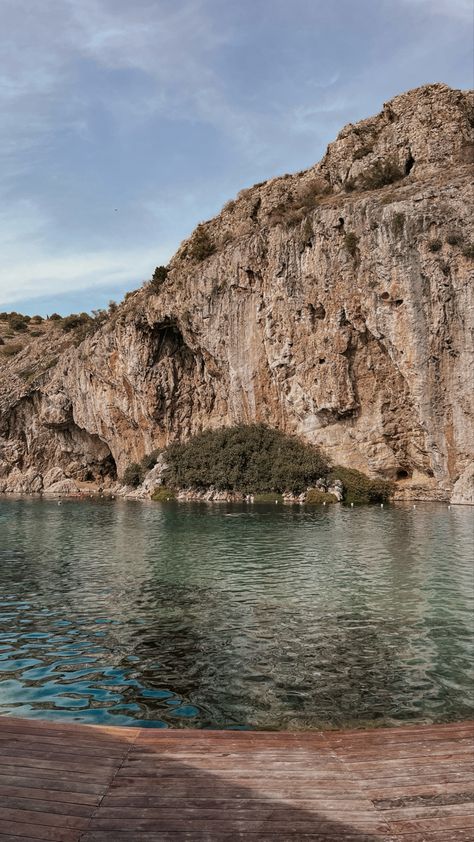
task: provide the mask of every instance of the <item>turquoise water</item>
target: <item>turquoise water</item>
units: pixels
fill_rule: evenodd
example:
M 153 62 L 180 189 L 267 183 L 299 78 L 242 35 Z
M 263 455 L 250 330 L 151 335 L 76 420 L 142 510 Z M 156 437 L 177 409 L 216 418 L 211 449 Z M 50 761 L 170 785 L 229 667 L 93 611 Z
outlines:
M 313 509 L 186 504 L 163 505 L 120 501 L 51 501 L 4 498 L 0 500 L 0 714 L 111 724 L 142 724 L 159 727 L 318 728 L 408 722 L 436 722 L 473 716 L 474 512 L 469 507 L 423 506 L 348 509 L 340 506 Z

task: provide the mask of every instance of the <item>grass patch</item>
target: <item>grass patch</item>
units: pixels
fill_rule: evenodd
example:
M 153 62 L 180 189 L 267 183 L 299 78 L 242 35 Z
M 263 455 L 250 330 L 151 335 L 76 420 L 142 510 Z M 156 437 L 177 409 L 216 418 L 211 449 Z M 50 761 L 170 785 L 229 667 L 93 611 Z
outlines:
M 176 499 L 173 491 L 169 487 L 161 486 L 156 488 L 151 497 L 154 502 L 167 502 Z

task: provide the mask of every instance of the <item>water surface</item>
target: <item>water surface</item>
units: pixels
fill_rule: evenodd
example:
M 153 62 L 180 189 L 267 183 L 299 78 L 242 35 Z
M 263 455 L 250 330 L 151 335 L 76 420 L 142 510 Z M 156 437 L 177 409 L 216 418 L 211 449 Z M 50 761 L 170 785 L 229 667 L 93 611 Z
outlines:
M 153 504 L 119 501 L 55 501 L 0 498 L 0 714 L 110 724 L 138 724 L 154 727 L 307 728 L 445 721 L 473 716 L 474 512 L 469 507 L 423 506 L 348 509 L 340 506 L 313 509 L 189 504 Z

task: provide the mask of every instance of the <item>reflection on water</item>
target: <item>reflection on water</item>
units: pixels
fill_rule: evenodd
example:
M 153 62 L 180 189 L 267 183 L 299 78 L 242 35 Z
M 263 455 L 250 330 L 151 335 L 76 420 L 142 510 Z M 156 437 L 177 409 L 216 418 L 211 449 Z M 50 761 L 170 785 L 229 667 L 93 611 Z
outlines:
M 0 504 L 0 713 L 110 724 L 142 724 L 159 727 L 221 727 L 304 728 L 415 721 L 441 721 L 472 716 L 474 709 L 473 675 L 473 511 L 467 507 L 423 506 L 412 508 L 327 507 L 310 511 L 294 508 L 151 504 L 115 501 L 54 501 L 1 499 Z

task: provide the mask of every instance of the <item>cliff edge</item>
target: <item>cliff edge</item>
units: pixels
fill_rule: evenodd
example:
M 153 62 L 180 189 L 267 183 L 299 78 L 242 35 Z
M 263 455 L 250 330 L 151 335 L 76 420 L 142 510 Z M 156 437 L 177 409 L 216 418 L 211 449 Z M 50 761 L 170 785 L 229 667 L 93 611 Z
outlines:
M 320 162 L 307 171 L 274 179 L 241 192 L 215 219 L 201 224 L 154 279 L 132 294 L 90 335 L 82 339 L 55 326 L 31 336 L 15 354 L 1 356 L 0 399 L 0 491 L 40 491 L 61 480 L 110 483 L 130 464 L 156 448 L 208 428 L 261 421 L 314 443 L 334 462 L 395 481 L 397 499 L 449 500 L 474 503 L 473 358 L 472 132 L 474 121 L 471 95 L 434 83 L 393 98 L 377 116 L 344 128 Z

